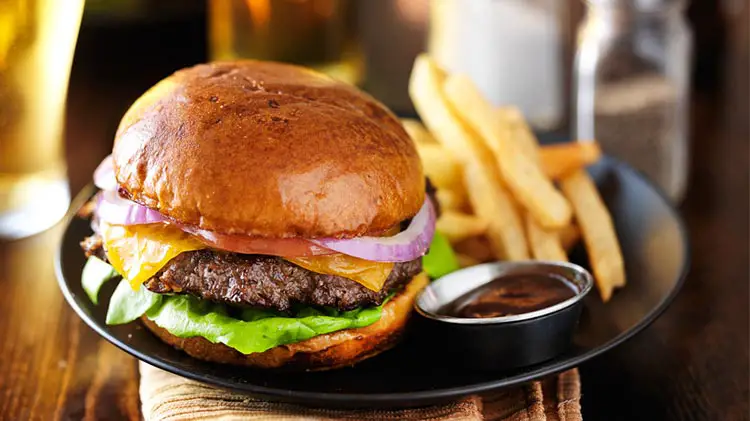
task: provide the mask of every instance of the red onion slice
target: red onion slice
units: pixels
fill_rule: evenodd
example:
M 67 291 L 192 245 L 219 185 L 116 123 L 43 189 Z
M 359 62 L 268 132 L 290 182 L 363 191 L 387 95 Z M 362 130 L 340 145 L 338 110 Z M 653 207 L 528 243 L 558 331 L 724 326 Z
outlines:
M 230 235 L 217 233 L 174 222 L 167 217 L 157 211 L 120 197 L 115 191 L 100 191 L 94 219 L 99 219 L 114 225 L 140 225 L 156 223 L 171 223 L 185 232 L 196 236 L 209 246 L 218 249 L 245 254 L 259 254 L 293 257 L 326 255 L 334 252 L 304 239 L 282 239 L 264 238 L 241 235 Z
M 107 190 L 101 192 L 97 206 L 96 213 L 97 217 L 106 222 L 115 225 L 129 225 L 146 224 L 168 222 L 167 218 L 157 211 L 120 197 L 115 190 Z
M 129 200 L 120 197 L 117 192 L 118 186 L 115 176 L 112 156 L 109 155 L 102 160 L 96 169 L 93 176 L 95 185 L 102 190 L 99 194 L 96 212 L 96 217 L 111 224 L 120 225 L 129 225 L 159 223 L 167 221 L 166 217 L 154 210 Z
M 371 261 L 390 262 L 404 262 L 413 260 L 422 256 L 427 252 L 435 232 L 435 211 L 429 198 L 426 199 L 422 207 L 410 223 L 407 229 L 394 236 L 388 237 L 362 237 L 347 239 L 313 239 L 309 241 L 324 247 L 341 253 Z
M 115 177 L 112 156 L 108 155 L 98 166 L 95 171 L 93 176 L 94 180 L 94 183 L 99 189 L 107 191 L 117 191 L 117 182 Z

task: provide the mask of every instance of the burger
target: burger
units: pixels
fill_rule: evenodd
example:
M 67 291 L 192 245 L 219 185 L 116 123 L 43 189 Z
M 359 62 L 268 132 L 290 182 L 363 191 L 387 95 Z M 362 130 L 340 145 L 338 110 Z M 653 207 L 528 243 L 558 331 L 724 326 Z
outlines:
M 203 64 L 177 71 L 148 90 L 127 110 L 116 132 L 112 153 L 97 167 L 93 180 L 99 189 L 89 206 L 93 234 L 80 243 L 88 259 L 83 272 L 83 287 L 95 303 L 101 286 L 109 280 L 120 280 L 110 298 L 106 323 L 112 325 L 139 321 L 164 342 L 202 360 L 262 368 L 314 370 L 349 366 L 395 346 L 404 329 L 416 296 L 429 280 L 422 257 L 434 254 L 436 203 L 414 145 L 396 116 L 383 105 L 358 89 L 306 68 L 273 62 L 234 61 Z

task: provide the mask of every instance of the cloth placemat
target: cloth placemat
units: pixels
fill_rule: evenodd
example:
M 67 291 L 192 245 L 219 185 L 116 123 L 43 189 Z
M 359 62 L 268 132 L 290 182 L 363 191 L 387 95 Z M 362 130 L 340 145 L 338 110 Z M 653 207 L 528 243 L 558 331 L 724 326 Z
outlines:
M 305 420 L 327 421 L 350 420 L 401 420 L 462 421 L 466 420 L 509 421 L 541 421 L 545 420 L 576 421 L 582 420 L 580 401 L 580 378 L 576 368 L 546 379 L 484 396 L 473 396 L 446 404 L 414 409 L 374 410 L 342 410 L 313 408 L 290 404 L 264 401 L 180 377 L 141 362 L 139 367 L 141 376 L 140 389 L 143 417 L 147 421 L 218 420 L 257 420 L 261 421 L 282 420 L 292 421 Z

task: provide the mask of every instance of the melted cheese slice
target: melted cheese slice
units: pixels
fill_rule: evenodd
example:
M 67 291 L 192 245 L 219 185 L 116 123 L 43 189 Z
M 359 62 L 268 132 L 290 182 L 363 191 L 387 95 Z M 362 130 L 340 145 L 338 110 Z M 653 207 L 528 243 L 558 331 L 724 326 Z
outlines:
M 344 277 L 354 281 L 373 291 L 380 291 L 389 275 L 394 267 L 394 263 L 386 262 L 378 262 L 370 261 L 342 254 L 327 255 L 308 257 L 286 257 L 285 259 L 308 270 L 319 273 Z
M 134 225 L 130 226 L 110 225 L 100 221 L 100 232 L 108 259 L 117 272 L 127 279 L 134 290 L 138 289 L 141 284 L 153 276 L 172 259 L 183 252 L 206 248 L 206 245 L 194 237 L 172 225 L 162 224 Z
M 182 231 L 177 227 L 167 224 L 134 225 L 130 226 L 111 225 L 100 221 L 100 232 L 108 259 L 117 272 L 127 279 L 134 290 L 138 289 L 141 284 L 158 273 L 171 259 L 184 252 L 207 248 L 205 244 L 195 237 Z M 393 268 L 393 263 L 369 261 L 341 254 L 323 256 L 284 258 L 289 261 L 308 270 L 319 273 L 338 276 L 353 280 L 373 291 L 380 291 Z

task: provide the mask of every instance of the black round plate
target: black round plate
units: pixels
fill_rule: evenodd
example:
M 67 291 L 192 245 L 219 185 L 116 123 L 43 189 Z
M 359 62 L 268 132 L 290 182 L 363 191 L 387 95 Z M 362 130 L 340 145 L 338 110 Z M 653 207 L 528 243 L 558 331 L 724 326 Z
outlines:
M 403 343 L 391 350 L 353 367 L 326 372 L 284 374 L 221 365 L 199 361 L 161 342 L 137 322 L 121 326 L 106 326 L 104 321 L 110 295 L 115 285 L 103 289 L 98 306 L 91 303 L 82 289 L 80 279 L 85 259 L 77 243 L 91 231 L 88 222 L 74 217 L 75 210 L 92 194 L 92 188 L 81 192 L 71 208 L 57 263 L 59 284 L 68 302 L 90 327 L 121 349 L 154 366 L 191 379 L 252 394 L 267 399 L 336 407 L 399 407 L 427 405 L 472 394 L 486 392 L 522 383 L 573 367 L 621 343 L 643 329 L 665 310 L 680 288 L 688 267 L 689 251 L 687 234 L 681 219 L 662 194 L 630 167 L 611 158 L 605 158 L 590 170 L 614 219 L 626 263 L 628 286 L 617 292 L 609 303 L 603 305 L 594 291 L 586 298 L 581 320 L 571 348 L 564 354 L 538 365 L 508 372 L 472 372 L 461 370 L 437 348 L 427 349 L 420 345 L 419 336 L 408 332 Z M 572 254 L 574 262 L 587 266 L 585 252 L 581 246 Z

